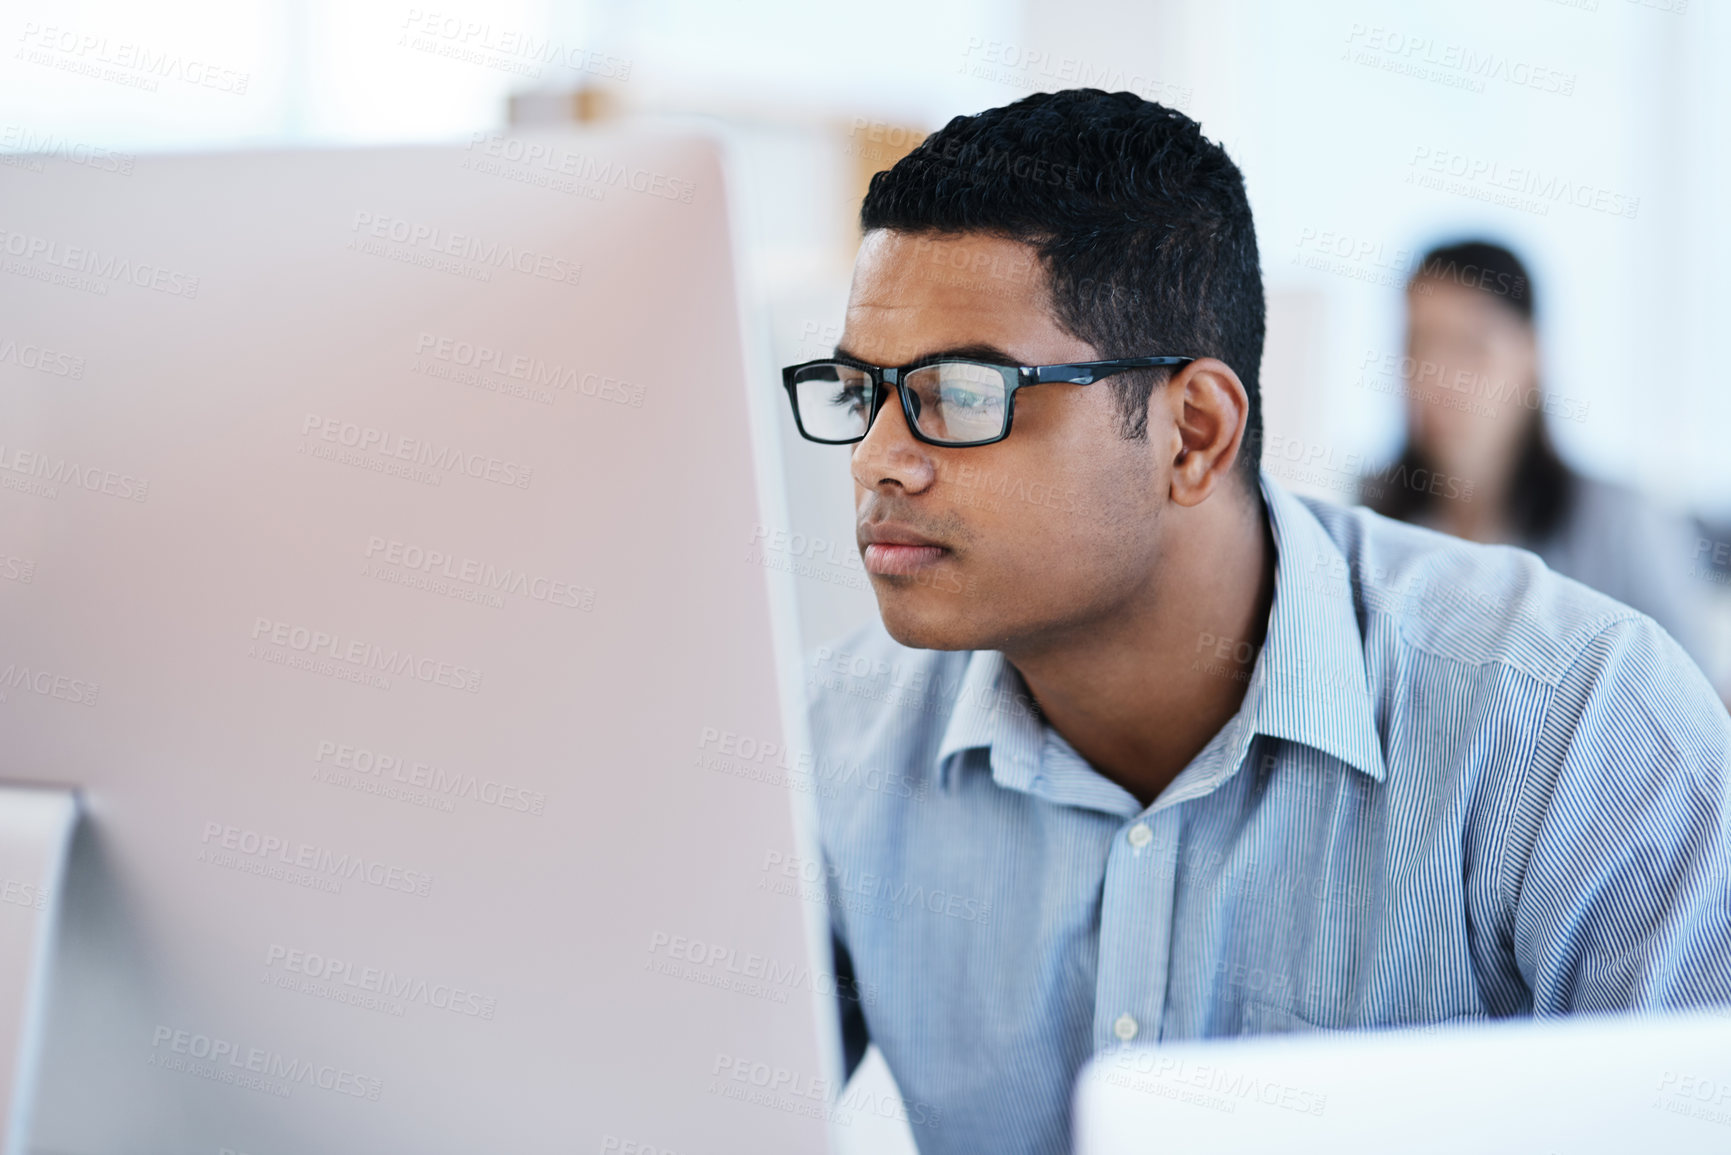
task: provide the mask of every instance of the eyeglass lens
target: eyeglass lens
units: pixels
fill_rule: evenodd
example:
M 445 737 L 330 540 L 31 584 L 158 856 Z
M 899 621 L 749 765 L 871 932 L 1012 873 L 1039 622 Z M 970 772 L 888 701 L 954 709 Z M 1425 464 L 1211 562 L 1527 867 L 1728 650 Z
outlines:
M 919 433 L 938 442 L 961 443 L 990 440 L 1002 435 L 1007 408 L 1007 391 L 1002 373 L 993 367 L 958 361 L 940 362 L 911 371 L 903 377 Z M 802 369 L 795 383 L 795 397 L 802 425 L 808 436 L 831 441 L 846 441 L 863 437 L 870 423 L 871 380 L 868 373 L 843 363 L 827 363 Z

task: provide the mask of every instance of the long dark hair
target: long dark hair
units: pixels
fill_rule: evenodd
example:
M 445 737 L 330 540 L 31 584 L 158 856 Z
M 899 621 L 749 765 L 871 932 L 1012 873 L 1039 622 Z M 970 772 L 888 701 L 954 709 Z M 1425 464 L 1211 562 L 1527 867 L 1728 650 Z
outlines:
M 1575 496 L 1576 476 L 1557 452 L 1541 412 L 1535 409 L 1529 420 L 1506 498 L 1504 513 L 1522 538 L 1532 543 L 1546 539 L 1563 523 Z M 1452 281 L 1488 293 L 1532 326 L 1535 310 L 1531 279 L 1522 261 L 1506 247 L 1481 240 L 1473 240 L 1436 247 L 1426 254 L 1408 283 L 1409 290 L 1421 280 L 1438 279 Z M 1384 515 L 1407 521 L 1416 521 L 1443 499 L 1413 485 L 1379 485 L 1365 487 L 1364 504 Z M 1386 475 L 1404 477 L 1434 475 L 1435 463 L 1410 439 Z

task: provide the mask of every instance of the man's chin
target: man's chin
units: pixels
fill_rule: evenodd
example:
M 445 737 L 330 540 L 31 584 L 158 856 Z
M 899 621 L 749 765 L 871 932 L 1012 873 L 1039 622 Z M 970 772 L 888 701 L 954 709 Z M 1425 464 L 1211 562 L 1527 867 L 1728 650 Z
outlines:
M 890 591 L 878 591 L 877 599 L 881 618 L 886 631 L 897 643 L 910 648 L 933 650 L 970 650 L 980 648 L 987 634 L 977 612 L 981 607 L 956 604 L 933 604 L 928 591 Z

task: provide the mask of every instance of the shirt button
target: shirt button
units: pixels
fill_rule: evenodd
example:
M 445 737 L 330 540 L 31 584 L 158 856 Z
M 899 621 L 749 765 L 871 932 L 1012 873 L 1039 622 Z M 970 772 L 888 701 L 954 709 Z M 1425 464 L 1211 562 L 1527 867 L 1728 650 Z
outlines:
M 1146 823 L 1139 822 L 1128 830 L 1127 838 L 1130 844 L 1136 849 L 1140 849 L 1147 845 L 1153 838 L 1152 832 Z M 1132 1031 L 1135 1026 L 1132 1022 Z
M 1138 1032 L 1139 1026 L 1135 1019 L 1128 1012 L 1120 1015 L 1113 1025 L 1114 1034 L 1121 1040 L 1127 1042 L 1133 1039 Z
M 1036 775 L 1032 780 L 1031 785 L 1031 789 L 1036 792 L 1043 791 L 1047 785 L 1047 779 L 1042 775 Z

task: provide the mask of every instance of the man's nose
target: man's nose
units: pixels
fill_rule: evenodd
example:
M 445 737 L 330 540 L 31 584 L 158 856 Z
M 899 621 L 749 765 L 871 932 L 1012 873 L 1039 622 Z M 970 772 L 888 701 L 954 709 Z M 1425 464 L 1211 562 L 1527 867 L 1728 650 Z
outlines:
M 896 389 L 886 388 L 864 439 L 855 446 L 852 461 L 852 474 L 857 485 L 865 489 L 874 489 L 891 481 L 910 493 L 927 489 L 935 479 L 936 473 L 929 446 L 912 437 Z

